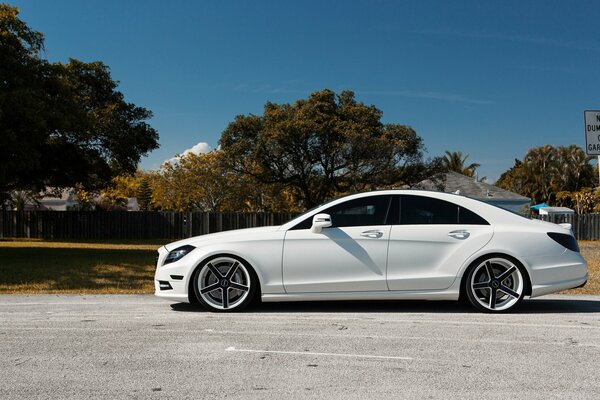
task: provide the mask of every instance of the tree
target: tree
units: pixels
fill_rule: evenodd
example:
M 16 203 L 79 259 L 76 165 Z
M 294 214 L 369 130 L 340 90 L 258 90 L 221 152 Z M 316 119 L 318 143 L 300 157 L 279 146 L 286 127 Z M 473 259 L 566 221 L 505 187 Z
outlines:
M 411 169 L 422 172 L 430 167 L 423 160 L 423 141 L 411 127 L 397 124 L 385 124 L 381 122 L 382 112 L 374 106 L 369 106 L 355 100 L 353 92 L 347 91 L 337 94 L 328 89 L 310 94 L 309 99 L 301 99 L 292 104 L 276 104 L 267 102 L 262 115 L 239 115 L 228 126 L 221 136 L 220 144 L 229 167 L 234 171 L 253 178 L 264 184 L 276 184 L 289 191 L 304 208 L 311 207 L 336 195 L 394 185 L 410 185 L 416 183 L 421 175 L 406 173 Z
M 141 181 L 137 190 L 136 195 L 140 211 L 150 211 L 152 208 L 152 189 L 148 178 L 144 177 Z
M 559 206 L 563 206 L 573 208 L 577 214 L 584 214 L 592 212 L 595 208 L 594 206 L 597 201 L 597 194 L 594 194 L 590 188 L 584 188 L 579 191 L 575 192 L 562 191 L 557 193 L 556 197 L 556 201 Z
M 469 154 L 463 156 L 462 152 L 458 151 L 445 151 L 445 155 L 442 160 L 444 166 L 447 170 L 457 172 L 464 175 L 471 177 L 475 176 L 475 170 L 481 165 L 477 163 L 466 164 Z
M 587 156 L 582 148 L 574 145 L 568 146 L 560 146 L 555 149 L 555 169 L 556 179 L 558 183 L 563 189 L 576 192 L 585 187 L 593 187 L 597 174 L 594 173 L 594 169 L 590 163 L 593 157 Z
M 109 185 L 101 191 L 101 198 L 98 205 L 100 209 L 107 210 L 126 210 L 127 208 L 128 198 L 137 196 L 137 193 L 141 180 L 147 177 L 151 181 L 150 175 L 139 169 L 134 175 L 120 175 L 113 178 L 110 185 Z
M 22 190 L 16 190 L 9 193 L 6 203 L 3 208 L 8 207 L 17 211 L 23 211 L 28 204 L 36 208 L 39 206 L 39 201 L 41 197 L 40 193 L 32 191 Z
M 514 159 L 514 165 L 510 169 L 501 174 L 499 178 L 496 183 L 496 186 L 521 194 L 525 193 L 524 186 L 524 178 L 522 172 L 522 168 L 523 162 L 518 159 Z
M 94 194 L 87 191 L 81 184 L 77 184 L 74 189 L 75 189 L 75 199 L 77 203 L 75 210 L 90 211 L 95 210 L 96 206 Z
M 560 192 L 579 192 L 584 188 L 593 186 L 595 176 L 593 168 L 590 163 L 591 157 L 585 155 L 584 150 L 575 145 L 554 147 L 550 145 L 545 145 L 529 150 L 522 161 L 515 159 L 515 165 L 510 169 L 501 175 L 496 185 L 505 189 L 514 191 L 532 199 L 534 203 L 547 202 L 551 204 L 557 200 L 563 201 L 572 198 L 563 193 L 560 200 L 556 196 Z
M 157 207 L 164 210 L 189 211 L 215 211 L 219 212 L 242 211 L 254 212 L 259 211 L 296 211 L 297 209 L 289 200 L 288 193 L 277 185 L 264 185 L 250 176 L 241 176 L 234 171 L 228 169 L 224 154 L 220 149 L 204 154 L 196 154 L 190 153 L 180 157 L 177 162 L 165 163 L 154 177 L 154 200 Z
M 85 63 L 71 58 L 68 63 L 50 63 L 41 57 L 43 46 L 43 34 L 34 31 L 18 18 L 18 8 L 0 4 L 0 114 L 0 193 L 5 194 L 14 189 L 29 189 L 38 191 L 46 186 L 66 187 L 81 184 L 87 191 L 102 187 L 118 174 L 135 172 L 141 157 L 157 147 L 158 133 L 144 121 L 153 116 L 149 110 L 127 102 L 117 88 L 118 83 L 112 80 L 108 67 L 100 62 Z

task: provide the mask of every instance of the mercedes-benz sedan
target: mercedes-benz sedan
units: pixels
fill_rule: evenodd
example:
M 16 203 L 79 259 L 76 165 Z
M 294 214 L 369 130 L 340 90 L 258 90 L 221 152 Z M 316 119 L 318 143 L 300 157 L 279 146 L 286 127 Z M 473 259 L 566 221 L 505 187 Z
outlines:
M 515 309 L 525 297 L 534 297 L 584 285 L 588 279 L 587 266 L 569 227 L 526 218 L 495 206 L 459 195 L 416 190 L 391 190 L 355 194 L 326 203 L 280 226 L 244 229 L 194 237 L 160 247 L 155 278 L 156 296 L 180 302 L 197 302 L 211 311 L 239 311 L 253 301 L 374 300 L 397 299 L 450 300 L 466 299 L 481 312 L 501 312 Z

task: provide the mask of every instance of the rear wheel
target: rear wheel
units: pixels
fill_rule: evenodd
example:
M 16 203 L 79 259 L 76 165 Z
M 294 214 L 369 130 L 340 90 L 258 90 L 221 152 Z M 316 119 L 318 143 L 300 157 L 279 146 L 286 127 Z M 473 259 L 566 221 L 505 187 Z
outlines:
M 196 296 L 200 304 L 211 311 L 222 312 L 226 312 L 239 311 L 246 307 L 252 302 L 258 286 L 258 281 L 253 270 L 249 267 L 245 261 L 237 257 L 226 255 L 211 258 L 203 263 L 197 270 L 194 276 L 194 288 Z
M 477 261 L 470 269 L 466 277 L 465 289 L 469 302 L 477 309 L 484 312 L 505 312 L 515 309 L 521 302 L 524 296 L 526 284 L 524 273 L 519 265 L 507 258 L 499 256 L 495 256 Z

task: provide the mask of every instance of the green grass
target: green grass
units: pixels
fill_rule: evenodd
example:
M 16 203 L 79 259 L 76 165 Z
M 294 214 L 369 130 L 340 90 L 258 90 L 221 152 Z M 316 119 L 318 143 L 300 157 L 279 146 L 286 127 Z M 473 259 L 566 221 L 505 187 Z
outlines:
M 0 245 L 0 293 L 113 293 L 153 293 L 153 280 L 157 245 L 142 245 L 103 243 L 80 243 L 21 241 L 2 241 Z

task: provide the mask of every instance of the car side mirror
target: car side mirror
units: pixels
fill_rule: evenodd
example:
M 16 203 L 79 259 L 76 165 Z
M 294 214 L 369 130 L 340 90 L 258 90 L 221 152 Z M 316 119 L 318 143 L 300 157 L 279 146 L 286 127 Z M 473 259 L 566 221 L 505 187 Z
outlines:
M 329 214 L 316 214 L 313 218 L 312 222 L 311 231 L 311 232 L 316 233 L 321 233 L 322 229 L 324 228 L 331 227 L 332 225 L 331 218 Z

